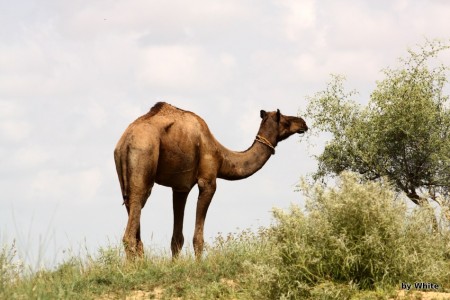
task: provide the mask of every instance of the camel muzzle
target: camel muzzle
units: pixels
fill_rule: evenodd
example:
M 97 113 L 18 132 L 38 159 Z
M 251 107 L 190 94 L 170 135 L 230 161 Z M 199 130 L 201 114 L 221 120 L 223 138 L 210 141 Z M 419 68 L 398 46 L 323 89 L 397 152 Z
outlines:
M 297 133 L 302 134 L 306 132 L 307 130 L 308 132 L 308 128 L 305 124 L 305 127 L 298 130 Z

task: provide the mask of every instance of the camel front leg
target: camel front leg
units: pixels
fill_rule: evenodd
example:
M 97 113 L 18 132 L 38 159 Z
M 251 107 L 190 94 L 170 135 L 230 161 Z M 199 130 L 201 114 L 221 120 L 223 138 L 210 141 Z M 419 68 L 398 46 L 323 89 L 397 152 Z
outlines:
M 136 248 L 136 253 L 139 258 L 142 258 L 144 255 L 144 250 L 143 243 L 141 239 L 140 229 L 141 227 L 139 222 L 136 235 L 136 239 L 137 243 Z
M 173 189 L 173 213 L 174 217 L 173 234 L 171 242 L 171 249 L 173 258 L 177 258 L 182 247 L 184 243 L 183 228 L 184 213 L 185 209 L 186 202 L 189 192 L 178 192 Z
M 199 196 L 197 204 L 195 229 L 194 234 L 193 243 L 195 255 L 197 259 L 200 259 L 203 251 L 204 245 L 204 225 L 207 212 L 208 209 L 216 189 L 216 180 L 212 180 L 198 179 L 199 192 Z

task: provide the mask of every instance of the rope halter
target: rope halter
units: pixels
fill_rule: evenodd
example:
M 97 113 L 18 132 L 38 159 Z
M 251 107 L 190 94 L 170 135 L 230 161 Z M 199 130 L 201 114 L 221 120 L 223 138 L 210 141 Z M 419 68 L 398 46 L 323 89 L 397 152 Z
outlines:
M 259 142 L 269 147 L 272 151 L 272 155 L 275 154 L 275 147 L 265 138 L 259 135 L 257 135 L 255 139 L 255 141 Z

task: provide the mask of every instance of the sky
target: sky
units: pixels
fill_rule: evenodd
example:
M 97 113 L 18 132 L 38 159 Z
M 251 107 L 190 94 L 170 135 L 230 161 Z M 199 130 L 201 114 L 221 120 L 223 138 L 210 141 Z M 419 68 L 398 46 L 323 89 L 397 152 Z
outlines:
M 113 160 L 113 148 L 128 125 L 160 100 L 197 114 L 205 120 L 216 139 L 229 149 L 243 151 L 252 144 L 260 123 L 259 111 L 280 109 L 283 114 L 296 116 L 307 104 L 308 97 L 323 89 L 333 73 L 345 75 L 347 87 L 359 91 L 358 102 L 367 102 L 377 80 L 383 79 L 382 68 L 398 66 L 398 57 L 406 55 L 407 49 L 430 39 L 449 39 L 450 2 L 443 0 L 344 0 L 340 1 L 294 0 L 265 1 L 247 0 L 198 0 L 184 1 L 122 0 L 68 1 L 46 0 L 0 0 L 0 244 L 9 245 L 14 241 L 22 258 L 33 264 L 56 264 L 68 254 L 87 251 L 94 255 L 100 247 L 120 244 L 127 220 Z M 297 135 L 278 145 L 276 153 L 259 172 L 244 180 L 231 182 L 220 180 L 206 219 L 205 240 L 210 242 L 219 234 L 270 225 L 273 221 L 271 211 L 273 207 L 288 208 L 291 203 L 302 204 L 302 194 L 295 191 L 299 178 L 313 172 L 317 165 L 312 155 L 320 153 L 321 145 L 309 145 Z M 143 242 L 148 249 L 169 252 L 172 227 L 171 189 L 156 185 L 140 217 Z M 185 218 L 185 247 L 191 248 L 198 189 L 194 188 L 189 195 Z M 441 58 L 449 65 L 450 57 L 447 52 Z

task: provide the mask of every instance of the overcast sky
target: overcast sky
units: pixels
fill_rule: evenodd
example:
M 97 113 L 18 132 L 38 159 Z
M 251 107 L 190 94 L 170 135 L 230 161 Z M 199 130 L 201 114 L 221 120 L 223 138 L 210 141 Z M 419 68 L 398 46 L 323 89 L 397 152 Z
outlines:
M 361 92 L 357 101 L 366 102 L 378 79 L 383 79 L 380 69 L 397 65 L 397 58 L 406 54 L 406 50 L 429 39 L 450 37 L 450 2 L 443 0 L 359 0 L 323 1 L 309 0 L 259 1 L 255 0 L 203 1 L 170 1 L 118 0 L 114 1 L 0 0 L 0 243 L 11 243 L 15 238 L 22 254 L 35 262 L 39 252 L 45 253 L 47 263 L 58 260 L 67 248 L 76 252 L 85 245 L 94 254 L 99 246 L 120 242 L 127 222 L 113 160 L 113 148 L 128 124 L 147 111 L 157 101 L 164 101 L 198 114 L 206 121 L 216 137 L 226 148 L 243 151 L 251 145 L 259 125 L 259 109 L 280 110 L 287 115 L 296 115 L 306 104 L 306 98 L 323 89 L 331 73 L 347 76 L 347 87 Z M 260 171 L 248 179 L 235 182 L 220 181 L 206 220 L 205 237 L 208 242 L 219 232 L 234 232 L 239 229 L 270 224 L 272 206 L 286 208 L 291 203 L 301 203 L 301 194 L 294 191 L 299 178 L 316 169 L 311 153 L 319 150 L 301 143 L 297 135 L 278 145 L 276 153 Z M 142 233 L 145 246 L 168 250 L 172 231 L 171 189 L 156 185 L 142 215 Z M 197 191 L 195 187 L 189 196 L 185 221 L 185 239 L 191 249 Z M 450 64 L 448 53 L 442 57 Z

